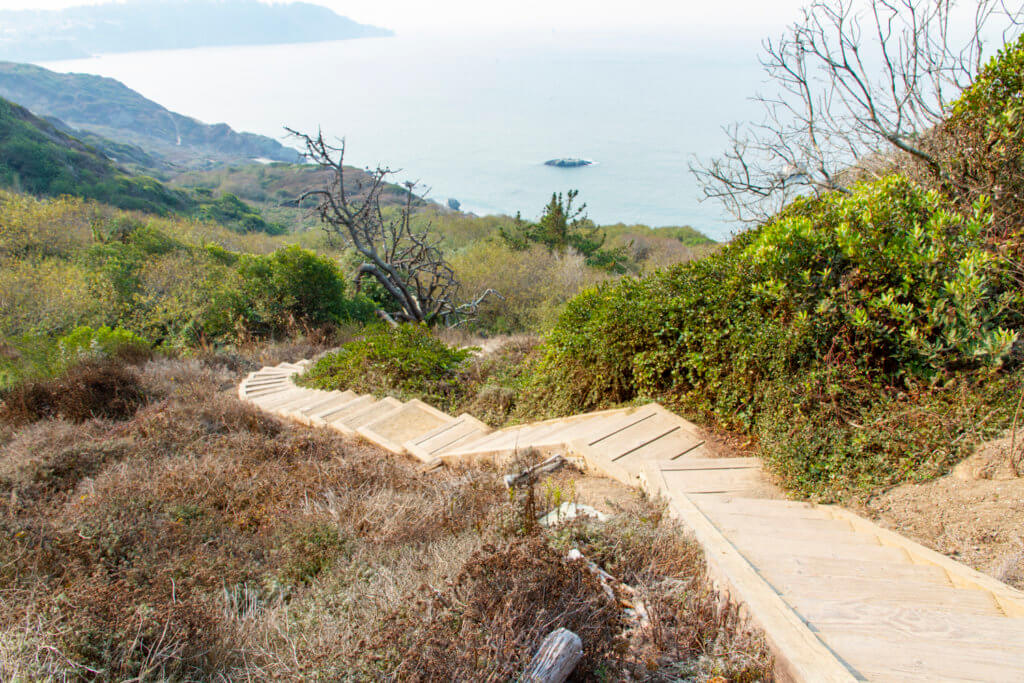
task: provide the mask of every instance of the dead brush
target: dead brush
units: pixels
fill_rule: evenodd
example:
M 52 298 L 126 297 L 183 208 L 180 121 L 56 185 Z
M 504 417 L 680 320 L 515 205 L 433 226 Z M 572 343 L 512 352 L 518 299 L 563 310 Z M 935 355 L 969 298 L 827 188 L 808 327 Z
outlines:
M 368 649 L 380 652 L 388 667 L 388 677 L 401 680 L 475 680 L 498 681 L 515 679 L 549 631 L 562 627 L 575 631 L 584 642 L 584 657 L 576 672 L 582 676 L 613 665 L 626 644 L 618 635 L 623 629 L 619 607 L 605 594 L 598 579 L 578 563 L 568 563 L 539 533 L 498 544 L 487 545 L 468 559 L 459 574 L 441 591 L 422 590 L 416 598 L 415 610 L 403 610 L 391 616 Z
M 24 382 L 15 386 L 4 396 L 0 419 L 15 425 L 25 424 L 46 418 L 61 418 L 76 422 L 97 418 L 121 420 L 131 417 L 149 398 L 140 381 L 137 371 L 116 359 L 86 360 L 71 367 L 60 377 L 50 380 Z
M 566 561 L 565 537 L 536 529 L 537 500 L 510 500 L 497 471 L 477 468 L 443 469 L 424 478 L 414 464 L 328 431 L 294 426 L 266 416 L 233 398 L 235 376 L 222 365 L 195 360 L 156 359 L 136 373 L 151 402 L 125 421 L 40 421 L 17 429 L 0 451 L 0 657 L 0 678 L 121 679 L 510 680 L 517 675 L 548 632 L 562 625 L 579 633 L 588 647 L 582 675 L 616 677 L 628 667 L 640 679 L 662 676 L 681 657 L 709 657 L 707 671 L 740 641 L 723 636 L 708 596 L 694 585 L 694 554 L 648 505 L 600 528 L 571 527 L 575 545 L 620 579 L 650 591 L 643 599 L 658 608 L 662 634 L 652 653 L 659 667 L 648 672 L 627 649 L 621 609 L 582 563 Z

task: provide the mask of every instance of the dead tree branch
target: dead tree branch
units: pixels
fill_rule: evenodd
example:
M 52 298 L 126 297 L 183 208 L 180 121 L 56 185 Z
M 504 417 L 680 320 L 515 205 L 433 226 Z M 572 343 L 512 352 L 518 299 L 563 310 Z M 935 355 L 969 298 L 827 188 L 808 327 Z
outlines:
M 299 199 L 300 206 L 308 199 L 316 203 L 313 211 L 330 237 L 339 239 L 353 248 L 363 260 L 356 270 L 355 277 L 357 292 L 366 278 L 372 278 L 385 290 L 393 303 L 392 310 L 380 310 L 377 315 L 389 322 L 420 322 L 453 326 L 476 314 L 478 308 L 485 299 L 498 293 L 490 289 L 467 303 L 458 303 L 460 284 L 442 252 L 439 240 L 431 236 L 429 223 L 424 229 L 415 229 L 412 223 L 414 203 L 419 201 L 416 183 L 405 182 L 403 203 L 397 211 L 386 213 L 382 205 L 383 196 L 394 188 L 387 180 L 396 173 L 387 167 L 379 167 L 346 186 L 344 161 L 345 141 L 336 146 L 326 142 L 321 131 L 315 137 L 290 129 L 286 130 L 304 143 L 307 159 L 330 172 L 325 187 L 305 192 Z
M 728 128 L 729 148 L 720 158 L 690 163 L 706 198 L 719 200 L 738 221 L 759 222 L 771 216 L 796 196 L 844 190 L 855 180 L 891 172 L 894 159 L 902 155 L 924 166 L 941 185 L 954 183 L 950 173 L 924 143 L 928 132 L 947 117 L 952 103 L 974 79 L 981 68 L 987 39 L 999 35 L 1004 42 L 1019 34 L 1022 13 L 1019 5 L 1010 6 L 1005 0 L 978 0 L 973 12 L 951 0 L 817 0 L 802 11 L 801 18 L 778 39 L 763 43 L 762 65 L 775 91 L 753 98 L 763 106 L 763 120 Z

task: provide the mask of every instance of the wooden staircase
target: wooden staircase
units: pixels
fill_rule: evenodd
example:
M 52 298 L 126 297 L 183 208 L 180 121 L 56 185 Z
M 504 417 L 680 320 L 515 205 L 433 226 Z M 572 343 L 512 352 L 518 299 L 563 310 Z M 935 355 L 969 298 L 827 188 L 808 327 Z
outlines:
M 238 397 L 276 415 L 362 437 L 396 454 L 406 454 L 432 465 L 487 461 L 501 464 L 525 449 L 562 454 L 584 467 L 666 498 L 671 509 L 703 546 L 713 578 L 764 632 L 775 656 L 777 678 L 796 681 L 1024 681 L 1024 594 L 844 509 L 783 500 L 753 458 L 718 458 L 705 444 L 700 429 L 656 404 L 590 413 L 493 431 L 470 415 L 450 416 L 422 402 L 299 388 L 291 379 L 308 365 L 307 361 L 264 368 L 244 378 Z

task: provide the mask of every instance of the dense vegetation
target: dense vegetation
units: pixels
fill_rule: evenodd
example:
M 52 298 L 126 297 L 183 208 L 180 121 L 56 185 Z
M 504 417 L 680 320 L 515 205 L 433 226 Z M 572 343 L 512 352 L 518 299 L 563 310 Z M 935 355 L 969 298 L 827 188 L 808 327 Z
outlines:
M 0 98 L 0 187 L 16 188 L 30 193 L 51 196 L 66 194 L 93 199 L 115 206 L 161 214 L 191 208 L 192 202 L 186 193 L 169 189 L 150 177 L 127 175 L 94 150 L 60 131 L 53 125 L 36 117 L 24 108 Z
M 1015 119 L 1022 93 L 1019 63 L 1024 57 L 1024 42 L 1003 50 L 959 101 L 948 124 L 934 133 L 930 143 L 963 160 L 964 174 L 975 182 L 925 188 L 899 175 L 857 185 L 848 193 L 795 201 L 773 219 L 745 233 L 709 258 L 639 278 L 597 285 L 570 302 L 546 341 L 527 400 L 536 411 L 565 412 L 645 398 L 659 399 L 683 411 L 759 438 L 762 452 L 792 491 L 831 498 L 940 474 L 964 456 L 978 440 L 1011 426 L 1024 379 L 1020 366 L 1024 311 L 1018 193 L 1012 191 L 1024 130 Z M 983 135 L 992 154 L 981 157 L 972 143 Z
M 0 371 L 11 377 L 58 371 L 62 338 L 80 326 L 124 328 L 152 345 L 189 346 L 205 343 L 232 343 L 284 335 L 365 318 L 369 307 L 351 294 L 345 277 L 334 261 L 297 246 L 284 247 L 263 234 L 242 235 L 210 223 L 121 212 L 77 199 L 39 200 L 22 195 L 0 193 L 0 324 L 0 336 L 7 351 L 0 359 Z

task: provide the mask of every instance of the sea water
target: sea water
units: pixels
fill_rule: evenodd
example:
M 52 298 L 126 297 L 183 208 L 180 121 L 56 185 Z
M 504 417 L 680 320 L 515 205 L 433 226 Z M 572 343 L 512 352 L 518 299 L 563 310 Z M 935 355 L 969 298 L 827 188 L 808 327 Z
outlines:
M 691 160 L 721 153 L 727 142 L 722 126 L 757 115 L 751 99 L 761 81 L 756 40 L 693 33 L 604 33 L 430 34 L 319 43 L 141 52 L 43 64 L 49 69 L 109 75 L 172 110 L 212 123 L 225 122 L 235 128 L 283 139 L 285 127 L 347 139 L 347 162 L 361 167 L 383 165 L 400 170 L 398 179 L 419 181 L 435 200 L 457 199 L 466 211 L 537 216 L 552 193 L 576 189 L 591 218 L 600 223 L 642 223 L 654 226 L 690 225 L 723 240 L 736 228 L 715 202 L 700 202 L 700 188 L 687 167 Z M 581 168 L 552 168 L 543 163 L 557 157 L 581 157 L 596 163 Z

